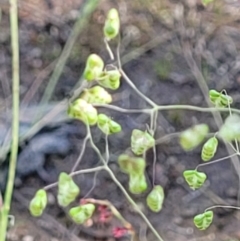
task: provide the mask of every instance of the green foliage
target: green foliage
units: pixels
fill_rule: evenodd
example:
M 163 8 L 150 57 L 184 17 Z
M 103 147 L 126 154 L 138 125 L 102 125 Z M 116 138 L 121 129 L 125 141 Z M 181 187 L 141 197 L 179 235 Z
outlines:
M 231 96 L 223 94 L 222 92 L 219 92 L 215 90 L 210 90 L 209 93 L 209 97 L 212 103 L 217 107 L 226 107 L 233 103 L 233 100 Z
M 60 172 L 58 183 L 58 193 L 57 197 L 59 205 L 63 207 L 65 207 L 67 206 L 76 199 L 77 196 L 79 195 L 80 191 L 79 187 L 76 185 L 71 176 L 70 176 L 66 173 L 62 172 L 61 174 Z
M 75 207 L 71 208 L 69 211 L 69 215 L 76 224 L 82 224 L 88 220 L 93 214 L 95 210 L 95 205 L 88 203 L 89 204 L 85 204 Z
M 98 116 L 98 120 L 97 124 L 99 129 L 104 133 L 107 135 L 114 134 L 119 132 L 123 129 L 121 129 L 121 125 L 120 125 L 116 122 L 112 120 L 107 116 L 104 114 L 99 114 Z
M 212 137 L 208 140 L 207 141 L 203 146 L 201 154 L 201 157 L 203 161 L 209 161 L 215 154 L 217 150 L 218 145 L 218 141 L 216 137 Z
M 214 215 L 212 211 L 205 211 L 204 213 L 196 215 L 194 218 L 194 223 L 195 225 L 198 229 L 203 230 L 207 229 L 211 224 L 213 220 L 213 217 Z
M 98 118 L 98 114 L 96 108 L 95 108 L 90 104 L 85 101 L 86 100 L 81 99 L 77 99 L 71 104 L 70 105 L 68 109 L 68 115 L 73 118 L 75 118 L 82 121 L 83 122 L 87 125 L 95 125 L 97 122 Z
M 133 173 L 135 174 L 130 174 L 129 177 L 129 191 L 133 194 L 140 194 L 144 192 L 145 190 L 146 192 L 147 187 L 147 183 L 146 178 L 143 172 L 143 174 L 137 174 Z
M 143 192 L 147 189 L 147 183 L 146 178 L 144 173 L 145 171 L 146 163 L 144 159 L 142 158 L 136 157 L 132 157 L 125 154 L 123 154 L 119 156 L 118 161 L 120 167 L 122 171 L 129 175 L 129 191 L 134 194 L 139 194 Z
M 118 89 L 120 85 L 120 81 L 121 75 L 119 71 L 120 70 L 110 70 L 108 71 L 104 71 L 101 76 L 98 80 L 98 83 L 102 86 L 106 88 L 108 88 L 114 90 Z
M 145 160 L 142 158 L 136 157 L 132 157 L 128 155 L 124 154 L 121 154 L 118 159 L 118 163 L 122 171 L 126 173 L 126 174 L 133 175 L 141 175 L 143 174 L 145 170 L 146 164 Z
M 103 88 L 99 86 L 95 86 L 89 89 L 85 89 L 81 95 L 80 94 L 80 98 L 91 104 L 108 104 L 112 102 L 112 98 L 110 94 Z
M 184 178 L 187 183 L 188 183 L 189 187 L 193 189 L 194 190 L 200 188 L 204 183 L 207 177 L 205 173 L 201 172 L 199 172 L 196 170 L 185 170 L 183 173 Z
M 168 78 L 172 68 L 172 59 L 168 57 L 168 58 L 166 57 L 165 59 L 157 61 L 154 66 L 154 69 L 158 76 L 162 79 L 166 79 Z M 170 56 L 172 57 L 171 54 Z
M 207 124 L 198 124 L 182 132 L 180 136 L 180 140 L 179 141 L 182 148 L 186 151 L 190 151 L 192 150 L 202 143 L 202 142 L 208 133 L 209 132 L 209 128 Z
M 47 194 L 45 190 L 43 189 L 41 189 L 37 191 L 34 197 L 31 201 L 29 207 L 30 212 L 32 216 L 38 217 L 42 215 L 43 212 L 47 205 Z
M 214 1 L 215 0 L 202 0 L 203 5 L 206 6 Z
M 218 136 L 224 140 L 224 141 L 229 142 L 230 142 L 236 139 L 239 140 L 240 140 L 240 116 L 235 114 L 234 114 L 227 117 L 224 123 L 221 127 L 218 133 Z
M 148 132 L 139 130 L 138 129 L 134 129 L 132 132 L 131 139 L 131 148 L 134 154 L 138 155 L 142 155 L 145 152 L 150 148 L 152 148 L 155 144 L 155 140 Z
M 98 79 L 102 73 L 104 67 L 104 63 L 102 59 L 98 55 L 94 54 L 91 54 L 88 58 L 86 64 L 83 76 L 84 76 L 84 79 L 88 81 L 92 81 Z
M 120 27 L 120 21 L 118 11 L 114 8 L 113 8 L 109 10 L 105 23 L 103 31 L 104 31 L 104 36 L 105 36 L 107 40 L 109 40 L 113 39 L 118 35 Z
M 163 187 L 159 185 L 156 185 L 148 195 L 146 201 L 147 201 L 147 205 L 153 212 L 157 212 L 161 211 L 163 203 L 165 197 Z
M 68 111 L 68 115 L 81 121 L 88 125 L 96 125 L 104 134 L 109 135 L 120 132 L 122 129 L 121 125 L 114 121 L 108 116 L 104 114 L 99 114 L 92 104 L 108 104 L 112 102 L 112 97 L 104 88 L 116 90 L 120 87 L 120 81 L 122 70 L 121 68 L 121 73 L 117 68 L 113 66 L 112 70 L 107 70 L 101 57 L 95 54 L 91 54 L 87 60 L 83 75 L 86 81 L 90 82 L 95 81 L 102 86 L 95 86 L 88 89 L 84 89 L 79 98 L 69 105 Z M 117 160 L 121 170 L 129 176 L 128 189 L 133 194 L 140 194 L 146 191 L 148 187 L 147 179 L 145 175 L 146 161 L 141 157 L 132 156 L 125 154 L 121 154 Z M 76 185 L 71 176 L 64 172 L 59 175 L 57 200 L 60 206 L 66 207 L 76 199 L 80 192 L 80 188 Z M 180 134 L 179 142 L 182 148 L 186 151 L 190 151 L 199 146 L 204 140 L 209 132 L 209 128 L 207 124 L 199 124 L 187 129 Z M 155 145 L 154 133 L 151 134 L 145 131 L 134 129 L 131 136 L 131 149 L 134 155 L 140 156 Z M 225 121 L 217 135 L 224 140 L 230 142 L 236 139 L 240 141 L 240 117 L 230 112 L 230 116 Z M 108 13 L 103 30 L 106 40 L 109 41 L 115 38 L 119 34 L 120 24 L 119 15 L 117 9 L 111 9 Z M 91 203 L 87 203 L 70 209 L 69 214 L 73 221 L 78 224 L 82 224 L 92 217 L 95 210 L 95 205 Z M 146 201 L 148 208 L 152 211 L 157 213 L 161 211 L 165 197 L 164 190 L 161 185 L 155 185 L 147 197 Z M 206 174 L 196 170 L 185 170 L 182 175 L 189 186 L 194 190 L 202 187 L 207 178 Z M 35 195 L 30 204 L 29 209 L 33 216 L 40 216 L 47 205 L 47 195 L 45 190 L 41 189 Z M 206 141 L 202 148 L 201 157 L 203 161 L 208 161 L 213 158 L 217 150 L 218 144 L 218 139 L 214 136 Z M 209 97 L 212 103 L 217 107 L 228 107 L 233 101 L 232 97 L 215 90 L 209 90 Z M 194 224 L 198 229 L 203 230 L 209 227 L 213 219 L 213 211 L 207 211 L 194 217 Z M 169 57 L 157 66 L 158 75 L 166 79 L 171 69 L 171 59 Z M 110 175 L 123 192 L 133 206 L 137 206 L 129 195 L 125 192 L 123 187 L 115 177 L 113 173 L 104 160 L 102 160 L 103 165 L 99 168 L 92 168 L 96 171 L 104 169 L 109 172 Z M 141 95 L 152 107 L 148 113 L 152 116 L 163 106 L 159 106 L 146 96 Z M 85 140 L 89 137 L 92 146 L 98 153 L 101 158 L 100 151 L 95 145 L 88 127 L 88 134 Z M 114 60 L 111 48 L 105 40 L 111 59 Z M 206 5 L 214 0 L 201 0 Z M 156 230 L 149 225 L 153 232 L 157 234 Z M 138 89 L 135 86 L 130 84 L 138 93 Z M 91 172 L 94 170 L 84 170 L 84 173 Z M 131 80 L 125 77 L 126 81 L 131 83 Z M 144 215 L 138 208 L 138 212 L 144 217 Z M 137 112 L 131 110 L 121 112 Z M 159 240 L 161 240 L 160 236 L 156 234 Z M 178 105 L 176 109 L 180 109 Z

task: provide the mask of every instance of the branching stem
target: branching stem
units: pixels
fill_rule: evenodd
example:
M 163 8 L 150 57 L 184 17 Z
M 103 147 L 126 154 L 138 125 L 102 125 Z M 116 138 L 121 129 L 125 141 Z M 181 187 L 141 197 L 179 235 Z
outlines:
M 134 201 L 129 195 L 125 189 L 115 176 L 111 169 L 107 166 L 106 165 L 106 170 L 109 174 L 114 182 L 120 189 L 124 195 L 125 197 L 132 206 L 138 213 L 143 219 L 148 226 L 154 234 L 156 238 L 160 241 L 165 241 L 162 238 L 153 226 L 145 215 L 140 209 L 136 203 Z
M 221 158 L 218 159 L 210 162 L 204 163 L 199 164 L 196 168 L 196 170 L 200 167 L 206 166 L 207 165 L 214 164 L 218 162 L 220 162 L 224 160 L 226 160 L 233 157 L 238 155 L 239 154 L 235 153 L 234 154 Z
M 240 210 L 240 207 L 225 205 L 227 206 L 221 205 L 215 205 L 210 207 L 209 207 L 205 209 L 205 212 L 212 209 L 218 208 L 222 208 L 233 209 Z
M 96 172 L 107 169 L 104 167 L 106 166 L 97 166 L 97 167 L 86 169 L 81 170 L 73 172 L 68 175 L 72 176 L 76 176 L 77 175 L 91 173 Z M 52 188 L 57 186 L 58 184 L 58 182 L 54 182 L 56 183 L 53 183 L 44 187 L 43 189 L 48 190 Z

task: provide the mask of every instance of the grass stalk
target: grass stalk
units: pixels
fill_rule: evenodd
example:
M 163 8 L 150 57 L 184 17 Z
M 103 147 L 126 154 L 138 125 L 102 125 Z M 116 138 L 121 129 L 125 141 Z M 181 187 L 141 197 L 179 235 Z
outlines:
M 4 198 L 3 205 L 0 215 L 0 241 L 5 241 L 7 232 L 8 220 L 11 204 L 12 196 L 14 185 L 15 173 L 17 160 L 18 148 L 19 119 L 19 48 L 18 25 L 18 4 L 17 0 L 9 0 L 10 6 L 10 25 L 11 37 L 12 59 L 12 141 L 9 168 L 8 178 L 7 185 Z
M 70 55 L 72 49 L 78 37 L 81 32 L 88 24 L 88 20 L 91 14 L 96 8 L 98 5 L 99 0 L 92 0 L 90 1 L 85 1 L 85 5 L 81 8 L 79 12 L 79 16 L 68 39 L 58 60 L 56 64 L 56 66 L 50 78 L 47 86 L 41 100 L 41 104 L 43 104 L 47 103 L 50 99 L 53 93 L 57 83 L 62 73 L 64 67 Z

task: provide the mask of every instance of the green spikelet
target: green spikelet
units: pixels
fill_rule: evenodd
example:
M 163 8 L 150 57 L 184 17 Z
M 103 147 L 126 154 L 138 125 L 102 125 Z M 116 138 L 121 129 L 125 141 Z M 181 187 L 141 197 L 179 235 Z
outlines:
M 150 193 L 148 194 L 147 199 L 147 205 L 153 212 L 157 212 L 161 211 L 164 199 L 164 191 L 161 185 L 156 185 Z

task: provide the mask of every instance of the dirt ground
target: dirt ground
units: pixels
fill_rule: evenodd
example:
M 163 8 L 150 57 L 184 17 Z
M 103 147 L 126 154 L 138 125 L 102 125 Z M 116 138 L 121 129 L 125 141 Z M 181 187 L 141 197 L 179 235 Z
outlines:
M 87 25 L 78 38 L 73 48 L 52 96 L 51 102 L 60 101 L 72 94 L 72 89 L 81 76 L 87 56 L 94 52 L 102 56 L 106 62 L 110 62 L 102 37 L 102 29 L 106 12 L 113 6 L 119 9 L 121 20 L 121 58 L 124 70 L 142 93 L 160 105 L 184 104 L 188 105 L 207 106 L 206 97 L 209 89 L 225 90 L 234 98 L 233 108 L 240 108 L 240 5 L 239 1 L 218 1 L 205 7 L 200 0 L 162 1 L 121 0 L 117 1 L 102 0 L 92 15 Z M 224 241 L 240 241 L 240 216 L 238 211 L 231 209 L 215 208 L 213 223 L 207 231 L 199 231 L 194 227 L 192 219 L 195 215 L 204 211 L 208 207 L 214 205 L 239 205 L 239 166 L 233 165 L 230 159 L 201 168 L 208 176 L 208 182 L 201 190 L 191 191 L 182 177 L 182 172 L 186 169 L 195 168 L 201 161 L 200 148 L 188 153 L 182 151 L 175 137 L 168 142 L 158 145 L 157 150 L 156 177 L 155 181 L 164 187 L 166 197 L 162 211 L 157 214 L 150 212 L 145 205 L 145 199 L 147 194 L 132 196 L 165 241 L 205 241 L 209 240 Z M 82 9 L 87 1 L 77 0 L 19 0 L 20 53 L 21 61 L 21 105 L 35 106 L 39 103 L 57 60 L 68 38 L 78 15 L 78 9 Z M 15 189 L 11 213 L 15 220 L 14 225 L 9 228 L 8 240 L 35 241 L 56 241 L 64 240 L 89 241 L 96 240 L 113 241 L 112 228 L 120 224 L 115 220 L 105 224 L 99 224 L 94 218 L 91 227 L 75 225 L 66 215 L 66 211 L 58 207 L 56 200 L 56 188 L 49 191 L 49 206 L 41 218 L 31 217 L 27 208 L 29 201 L 37 189 L 47 184 L 36 175 L 32 174 L 24 178 L 21 185 Z M 81 187 L 81 198 L 91 197 L 111 201 L 128 221 L 135 227 L 141 241 L 156 239 L 143 220 L 133 209 L 105 171 L 94 174 L 79 175 L 74 179 Z M 157 137 L 183 130 L 197 123 L 208 123 L 212 132 L 216 132 L 219 124 L 226 114 L 218 115 L 215 120 L 211 113 L 182 110 L 159 111 Z M 1 115 L 11 108 L 11 57 L 8 8 L 7 2 L 0 3 L 3 11 L 0 27 L 0 102 Z M 145 128 L 150 119 L 143 114 L 124 114 L 107 110 L 113 118 L 120 122 L 124 131 L 109 139 L 110 153 L 110 167 L 124 186 L 127 188 L 127 178 L 119 169 L 114 158 L 116 154 L 123 152 L 129 147 L 131 130 L 135 128 Z M 59 173 L 62 171 L 69 172 L 77 159 L 84 139 L 79 135 L 71 135 L 72 151 L 67 156 L 47 155 L 45 168 Z M 113 94 L 114 104 L 126 108 L 148 108 L 148 104 L 137 95 L 123 79 L 121 88 Z M 93 150 L 88 146 L 79 168 L 89 168 L 97 165 L 99 160 Z M 147 154 L 147 173 L 150 191 L 152 176 L 152 152 Z M 104 138 L 93 128 L 94 138 L 98 147 L 104 151 Z M 229 152 L 221 142 L 215 158 L 227 156 Z M 83 124 L 74 121 L 70 123 L 83 129 Z M 52 127 L 44 130 L 49 136 L 53 134 Z M 31 139 L 21 146 L 20 151 L 31 141 Z M 120 240 L 130 240 L 127 236 Z M 57 120 L 51 120 L 51 125 Z M 116 49 L 116 42 L 112 44 Z

